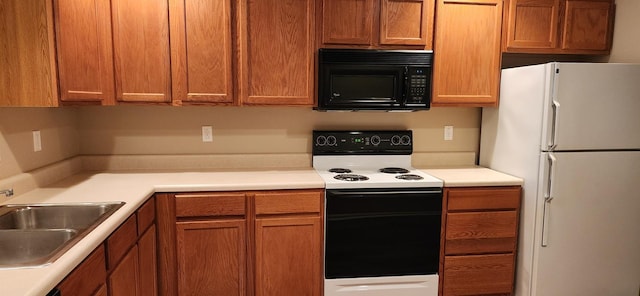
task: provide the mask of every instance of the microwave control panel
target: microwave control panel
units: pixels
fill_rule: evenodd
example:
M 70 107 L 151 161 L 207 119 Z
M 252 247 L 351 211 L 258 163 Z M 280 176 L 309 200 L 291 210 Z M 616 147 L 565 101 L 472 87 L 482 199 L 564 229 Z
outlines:
M 407 82 L 408 86 L 407 99 L 407 103 L 418 103 L 422 102 L 427 99 L 427 94 L 430 90 L 430 80 L 429 69 L 425 67 L 408 67 Z

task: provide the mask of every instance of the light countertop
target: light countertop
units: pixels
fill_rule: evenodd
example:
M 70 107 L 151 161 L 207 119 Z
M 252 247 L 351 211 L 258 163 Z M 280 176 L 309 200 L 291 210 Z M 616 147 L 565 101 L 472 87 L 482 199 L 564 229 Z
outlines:
M 318 174 L 310 168 L 280 170 L 274 169 L 249 169 L 199 172 L 187 171 L 183 172 L 175 171 L 170 172 L 140 171 L 85 173 L 72 176 L 57 183 L 33 190 L 8 200 L 4 200 L 1 204 L 92 202 L 106 202 L 123 201 L 127 203 L 87 235 L 53 263 L 45 267 L 14 269 L 0 269 L 0 286 L 4 295 L 43 296 L 58 284 L 70 272 L 79 264 L 143 203 L 156 192 L 230 191 L 324 188 L 324 183 Z M 521 179 L 480 167 L 459 168 L 420 169 L 425 172 L 443 180 L 446 187 L 475 186 L 499 186 L 522 185 Z

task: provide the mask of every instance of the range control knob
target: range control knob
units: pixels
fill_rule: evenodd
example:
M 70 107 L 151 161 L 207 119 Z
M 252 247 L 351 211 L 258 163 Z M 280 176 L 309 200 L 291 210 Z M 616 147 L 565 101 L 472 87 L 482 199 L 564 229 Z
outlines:
M 400 142 L 401 140 L 401 144 L 407 146 L 411 144 L 411 140 L 409 136 L 405 135 L 403 137 L 402 135 Z
M 377 135 L 375 135 L 370 138 L 370 140 L 371 144 L 375 146 L 379 145 L 381 141 L 380 137 Z
M 392 136 L 391 141 L 392 145 L 400 145 L 401 141 L 401 137 L 397 135 L 393 135 L 395 136 Z
M 328 136 L 326 140 L 326 144 L 329 146 L 336 146 L 337 144 L 337 140 L 335 136 Z
M 324 146 L 327 142 L 327 138 L 324 136 L 318 136 L 316 139 L 316 145 L 319 146 Z

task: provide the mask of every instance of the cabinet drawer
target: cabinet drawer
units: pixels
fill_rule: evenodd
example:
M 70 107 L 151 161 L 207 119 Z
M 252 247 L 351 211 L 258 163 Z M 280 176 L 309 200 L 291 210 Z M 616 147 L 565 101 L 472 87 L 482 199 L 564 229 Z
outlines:
M 255 207 L 257 215 L 264 214 L 275 214 L 298 213 L 320 213 L 323 190 L 304 190 L 302 191 L 285 191 L 259 192 L 255 194 Z
M 137 240 L 137 228 L 136 215 L 133 214 L 108 238 L 106 243 L 107 247 L 107 264 L 108 270 L 112 270 L 127 252 L 133 244 L 135 244 Z
M 450 211 L 488 210 L 497 209 L 518 209 L 520 204 L 520 187 L 510 187 L 508 188 L 488 188 L 466 189 L 452 189 L 448 190 L 448 200 L 447 209 Z
M 502 254 L 500 255 L 453 256 L 446 256 L 444 260 L 444 272 L 443 295 L 472 295 L 495 294 L 507 294 L 513 292 L 514 254 Z
M 176 194 L 176 213 L 177 217 L 194 217 L 217 216 L 237 216 L 245 214 L 245 193 L 208 193 L 206 194 Z
M 155 218 L 155 199 L 156 198 L 152 197 L 140 207 L 137 212 L 137 231 L 138 235 L 142 235 L 147 228 L 154 222 Z
M 90 255 L 73 271 L 64 279 L 58 287 L 62 295 L 91 295 L 102 286 L 104 286 L 106 277 L 105 260 L 105 250 L 103 245 L 101 245 Z
M 513 252 L 515 248 L 517 233 L 517 221 L 518 217 L 516 211 L 502 211 L 500 212 L 480 212 L 458 213 L 448 213 L 447 217 L 445 250 L 445 254 L 465 254 L 494 252 Z

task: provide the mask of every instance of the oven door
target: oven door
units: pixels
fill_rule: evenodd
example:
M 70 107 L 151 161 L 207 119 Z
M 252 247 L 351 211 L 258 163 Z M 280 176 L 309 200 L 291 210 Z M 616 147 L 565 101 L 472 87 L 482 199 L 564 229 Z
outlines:
M 325 261 L 325 279 L 437 274 L 439 261 L 442 202 L 442 188 L 395 189 L 356 189 L 326 190 Z
M 404 95 L 406 67 L 395 65 L 380 65 L 376 66 L 358 65 L 329 64 L 321 66 L 319 81 L 319 91 L 318 110 L 356 110 L 361 109 L 378 110 L 387 110 L 398 109 L 404 105 Z

